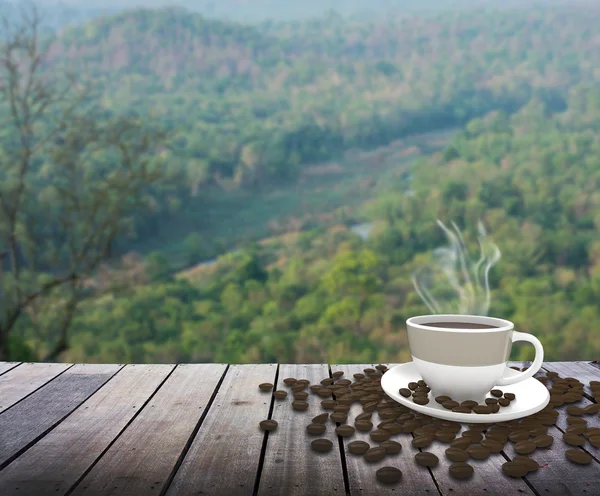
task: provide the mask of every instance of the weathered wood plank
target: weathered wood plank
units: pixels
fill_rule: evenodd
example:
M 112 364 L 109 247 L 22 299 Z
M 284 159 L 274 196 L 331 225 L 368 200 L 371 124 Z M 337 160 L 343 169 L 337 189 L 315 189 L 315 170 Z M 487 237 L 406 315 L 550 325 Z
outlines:
M 349 453 L 347 446 L 350 441 L 362 440 L 374 447 L 380 444 L 371 439 L 368 433 L 357 431 L 353 437 L 343 438 L 350 493 L 365 496 L 375 496 L 389 494 L 401 494 L 410 488 L 410 495 L 434 496 L 440 494 L 428 469 L 417 465 L 414 460 L 414 455 L 420 451 L 411 444 L 413 437 L 409 434 L 399 434 L 389 438 L 398 442 L 402 445 L 401 453 L 386 456 L 383 460 L 373 463 L 367 463 L 362 456 Z M 380 467 L 392 466 L 402 470 L 402 480 L 396 485 L 383 485 L 376 479 L 376 472 Z M 353 374 L 360 373 L 366 368 L 372 368 L 377 364 L 362 364 L 358 365 L 331 365 L 332 372 L 344 371 L 344 378 L 354 381 Z M 348 415 L 348 424 L 354 426 L 354 421 L 357 415 L 363 412 L 360 403 L 354 403 Z M 375 429 L 379 422 L 384 421 L 376 414 L 371 418 Z M 327 424 L 335 425 L 330 420 Z
M 52 363 L 25 363 L 0 376 L 0 413 L 12 406 L 38 389 L 72 366 L 72 364 Z
M 449 475 L 449 467 L 453 462 L 446 457 L 445 451 L 450 445 L 436 440 L 428 448 L 421 450 L 433 453 L 440 459 L 439 464 L 431 470 L 441 494 L 449 496 L 453 495 L 482 494 L 509 494 L 530 495 L 534 494 L 523 479 L 513 479 L 506 476 L 502 471 L 501 466 L 507 460 L 500 454 L 491 454 L 487 460 L 468 459 L 468 463 L 474 467 L 474 475 L 468 480 L 458 480 Z M 457 434 L 458 438 L 461 432 L 468 429 L 468 424 L 462 424 L 462 430 Z M 396 364 L 387 364 L 390 369 Z M 406 385 L 399 385 L 398 387 L 406 387 Z
M 93 464 L 127 424 L 141 409 L 146 402 L 172 370 L 174 365 L 127 365 L 98 391 L 83 403 L 54 429 L 8 466 L 0 472 L 0 494 L 4 495 L 33 496 L 65 494 Z
M 45 434 L 95 392 L 115 374 L 123 366 L 119 365 L 79 364 L 72 367 L 44 386 L 0 415 L 0 469 L 9 464 L 12 459 L 38 439 Z
M 562 496 L 566 494 L 576 496 L 590 496 L 596 493 L 594 488 L 600 487 L 600 465 L 595 461 L 588 465 L 583 466 L 574 464 L 566 459 L 565 452 L 572 447 L 565 444 L 562 440 L 562 430 L 557 427 L 548 428 L 548 434 L 555 438 L 553 445 L 550 449 L 538 449 L 530 455 L 542 468 L 528 474 L 524 479 L 535 488 L 538 494 Z M 513 459 L 517 454 L 514 450 L 513 443 L 508 442 L 505 448 L 505 453 L 509 459 Z M 560 413 L 560 417 L 566 416 L 565 406 L 555 409 Z M 518 366 L 529 366 L 528 362 L 517 363 Z M 552 364 L 545 362 L 543 368 L 551 368 Z M 536 376 L 545 375 L 545 370 L 538 372 Z M 564 420 L 559 418 L 558 424 L 564 424 Z M 568 375 L 577 377 L 574 373 Z
M 72 495 L 132 495 L 159 494 L 167 483 L 181 455 L 207 407 L 226 369 L 225 364 L 184 364 L 178 365 L 142 410 L 74 489 Z
M 4 374 L 10 370 L 21 364 L 21 362 L 0 362 L 0 375 Z
M 313 365 L 280 365 L 277 388 L 288 390 L 288 397 L 284 400 L 275 402 L 272 416 L 279 424 L 279 429 L 268 436 L 267 446 L 258 491 L 258 495 L 337 495 L 344 494 L 345 490 L 341 456 L 338 437 L 335 433 L 334 426 L 329 424 L 326 432 L 321 436 L 330 440 L 335 444 L 330 452 L 321 454 L 311 450 L 310 443 L 315 437 L 306 434 L 306 427 L 314 416 L 323 412 L 320 402 L 321 398 L 313 394 L 308 398 L 309 408 L 304 411 L 293 410 L 291 406 L 293 399 L 291 392 L 282 381 L 287 377 L 294 377 L 298 379 L 306 379 L 314 384 L 329 376 L 329 369 L 327 364 L 317 364 Z
M 166 494 L 176 496 L 203 494 L 251 495 L 253 492 L 265 434 L 259 427 L 260 421 L 267 419 L 272 399 L 271 393 L 262 391 L 257 387 L 260 383 L 275 383 L 277 364 L 261 364 L 259 365 L 232 365 L 228 370 L 216 396 L 201 426 L 171 483 Z M 275 431 L 270 435 L 278 435 L 280 431 Z

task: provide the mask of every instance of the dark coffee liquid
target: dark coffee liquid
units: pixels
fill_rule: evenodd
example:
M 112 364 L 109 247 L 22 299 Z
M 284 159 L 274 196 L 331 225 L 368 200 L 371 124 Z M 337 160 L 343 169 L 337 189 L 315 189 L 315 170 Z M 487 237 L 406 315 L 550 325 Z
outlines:
M 430 327 L 456 329 L 493 329 L 498 327 L 494 326 L 485 324 L 475 323 L 453 322 L 436 322 L 432 323 L 424 323 L 421 324 Z

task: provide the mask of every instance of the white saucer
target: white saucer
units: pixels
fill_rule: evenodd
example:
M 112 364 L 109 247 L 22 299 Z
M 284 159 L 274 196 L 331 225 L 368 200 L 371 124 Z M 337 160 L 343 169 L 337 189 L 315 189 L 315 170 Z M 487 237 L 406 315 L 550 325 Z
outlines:
M 399 393 L 399 388 L 406 388 L 409 382 L 416 382 L 421 379 L 413 362 L 410 362 L 393 367 L 381 377 L 381 385 L 387 395 L 399 403 L 417 412 L 441 419 L 467 423 L 493 423 L 510 421 L 531 415 L 540 411 L 549 403 L 550 397 L 548 389 L 541 382 L 534 378 L 530 378 L 516 384 L 498 387 L 504 392 L 514 393 L 516 397 L 508 407 L 502 407 L 498 413 L 492 414 L 458 413 L 445 409 L 434 400 L 431 391 L 429 395 L 430 402 L 426 405 L 420 405 L 413 403 L 412 399 L 403 397 Z M 508 368 L 504 376 L 511 376 L 519 373 L 513 369 Z

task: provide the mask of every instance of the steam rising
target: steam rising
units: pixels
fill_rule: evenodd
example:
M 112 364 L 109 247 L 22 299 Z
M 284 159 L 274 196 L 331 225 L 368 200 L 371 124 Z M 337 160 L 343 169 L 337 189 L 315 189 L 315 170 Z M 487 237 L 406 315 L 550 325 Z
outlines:
M 434 261 L 432 266 L 426 266 L 419 269 L 413 274 L 412 279 L 416 291 L 433 314 L 458 314 L 487 315 L 491 301 L 489 283 L 489 270 L 501 259 L 501 253 L 497 245 L 488 239 L 483 222 L 478 221 L 478 239 L 480 250 L 480 259 L 475 263 L 471 258 L 468 252 L 461 232 L 453 221 L 454 232 L 446 227 L 441 221 L 437 220 L 438 225 L 444 230 L 450 245 L 433 250 L 432 254 Z

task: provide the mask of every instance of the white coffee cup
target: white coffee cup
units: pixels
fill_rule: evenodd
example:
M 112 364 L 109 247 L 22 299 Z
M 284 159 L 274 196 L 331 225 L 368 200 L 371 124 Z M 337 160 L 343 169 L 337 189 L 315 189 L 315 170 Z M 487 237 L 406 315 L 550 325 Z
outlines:
M 496 386 L 504 386 L 517 383 L 532 377 L 542 366 L 544 354 L 541 342 L 533 335 L 515 331 L 513 323 L 507 320 L 491 317 L 467 315 L 447 315 L 431 315 L 412 317 L 407 320 L 408 343 L 416 369 L 432 391 L 433 396 L 447 395 L 456 401 L 474 400 L 481 404 L 488 392 Z M 527 371 L 504 377 L 512 346 L 514 341 L 527 341 L 535 346 L 535 359 Z

